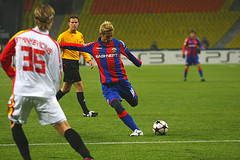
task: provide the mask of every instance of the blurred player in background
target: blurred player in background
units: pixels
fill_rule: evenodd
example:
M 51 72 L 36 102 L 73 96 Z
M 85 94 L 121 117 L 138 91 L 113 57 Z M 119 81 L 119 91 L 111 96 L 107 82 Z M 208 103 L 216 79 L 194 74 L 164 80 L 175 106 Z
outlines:
M 137 67 L 141 66 L 142 62 L 138 60 L 135 56 L 131 54 L 129 50 L 122 41 L 112 38 L 114 33 L 114 27 L 110 22 L 106 21 L 100 26 L 99 32 L 100 36 L 97 42 L 86 44 L 88 45 L 80 45 L 72 43 L 61 43 L 61 48 L 67 49 L 81 51 L 90 53 L 95 59 L 98 65 L 102 87 L 103 93 L 105 98 L 109 104 L 114 108 L 117 113 L 119 117 L 133 132 L 130 136 L 138 136 L 143 135 L 143 132 L 138 128 L 133 119 L 125 110 L 121 103 L 122 99 L 121 98 L 125 99 L 132 107 L 138 106 L 138 97 L 135 91 L 132 87 L 128 80 L 121 57 L 123 55 L 133 62 Z
M 89 111 L 86 105 L 85 99 L 84 96 L 83 84 L 79 73 L 79 62 L 80 56 L 79 51 L 75 51 L 66 49 L 62 49 L 62 55 L 63 65 L 64 77 L 63 82 L 64 80 L 63 86 L 57 93 L 56 98 L 57 96 L 57 100 L 61 99 L 63 96 L 71 90 L 72 85 L 74 85 L 76 89 L 78 101 L 82 108 L 84 117 L 94 117 L 98 115 L 99 114 L 93 111 Z M 77 16 L 73 15 L 69 17 L 68 21 L 69 29 L 61 34 L 59 36 L 57 41 L 60 42 L 65 43 L 69 43 L 84 44 L 84 39 L 82 34 L 78 31 L 77 31 L 79 23 L 79 19 Z M 83 57 L 88 64 L 91 65 L 91 70 L 94 66 L 94 65 L 88 53 L 82 52 L 80 52 Z
M 60 48 L 56 41 L 53 40 L 49 35 L 49 31 L 53 23 L 53 19 L 55 12 L 51 6 L 45 4 L 41 4 L 34 10 L 34 19 L 37 26 L 35 28 L 19 32 L 13 37 L 11 39 L 6 46 L 0 58 L 1 63 L 3 68 L 7 74 L 13 81 L 13 89 L 11 97 L 8 104 L 8 116 L 10 120 L 10 124 L 13 138 L 24 160 L 31 160 L 29 149 L 28 142 L 21 125 L 25 124 L 32 109 L 34 107 L 37 113 L 41 125 L 46 125 L 50 124 L 63 136 L 64 136 L 71 146 L 86 160 L 91 160 L 92 158 L 80 136 L 75 130 L 71 129 L 61 108 L 56 98 L 56 93 L 61 82 L 62 68 Z M 15 53 L 16 57 L 16 68 L 11 67 L 12 57 Z
M 201 70 L 198 54 L 200 54 L 200 50 L 201 46 L 199 39 L 194 36 L 196 36 L 196 32 L 193 30 L 191 31 L 190 32 L 190 37 L 186 39 L 185 40 L 182 51 L 183 57 L 184 59 L 185 57 L 185 52 L 186 46 L 188 49 L 186 61 L 186 64 L 184 76 L 184 81 L 188 80 L 187 79 L 187 75 L 188 71 L 190 65 L 197 65 L 198 69 L 201 79 L 202 82 L 206 80 L 203 77 L 202 68 Z

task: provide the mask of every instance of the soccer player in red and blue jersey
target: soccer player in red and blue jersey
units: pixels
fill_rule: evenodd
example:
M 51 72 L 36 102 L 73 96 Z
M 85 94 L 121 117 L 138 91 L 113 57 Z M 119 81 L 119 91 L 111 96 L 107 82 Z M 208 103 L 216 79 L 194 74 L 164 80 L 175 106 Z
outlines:
M 119 117 L 133 132 L 130 136 L 138 136 L 143 135 L 143 132 L 138 128 L 133 119 L 125 110 L 121 103 L 122 99 L 121 98 L 125 99 L 132 107 L 138 106 L 138 98 L 137 94 L 129 82 L 124 67 L 123 63 L 121 59 L 121 55 L 123 55 L 133 62 L 133 64 L 139 67 L 142 65 L 142 62 L 135 57 L 135 56 L 131 54 L 129 50 L 122 41 L 113 38 L 114 28 L 111 22 L 105 21 L 100 27 L 99 32 L 100 36 L 97 42 L 90 43 L 85 45 L 70 43 L 61 43 L 61 47 L 66 49 L 79 51 L 86 52 L 90 53 L 95 59 L 98 65 L 102 86 L 103 94 L 108 103 L 114 108 L 117 113 Z
M 194 36 L 196 36 L 196 32 L 193 30 L 191 31 L 190 32 L 190 37 L 186 39 L 185 40 L 182 51 L 183 57 L 184 59 L 185 57 L 185 50 L 187 46 L 188 50 L 186 61 L 186 64 L 184 76 L 184 81 L 188 80 L 187 79 L 187 75 L 189 66 L 192 65 L 197 65 L 198 69 L 201 79 L 202 82 L 205 81 L 203 77 L 202 68 L 201 70 L 198 54 L 200 54 L 200 50 L 201 46 L 199 39 Z

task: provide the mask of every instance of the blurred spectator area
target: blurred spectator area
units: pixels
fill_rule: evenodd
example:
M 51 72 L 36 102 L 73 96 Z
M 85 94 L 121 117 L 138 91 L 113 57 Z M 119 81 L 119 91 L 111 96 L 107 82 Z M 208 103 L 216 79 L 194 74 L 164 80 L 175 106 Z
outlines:
M 42 3 L 47 3 L 53 6 L 56 12 L 56 15 L 54 19 L 54 24 L 50 33 L 56 40 L 57 36 L 68 28 L 67 19 L 70 14 L 77 14 L 80 19 L 80 24 L 79 29 L 83 34 L 86 42 L 96 41 L 99 35 L 98 30 L 101 23 L 106 20 L 111 21 L 115 27 L 115 38 L 123 40 L 130 49 L 140 50 L 149 49 L 154 41 L 155 43 L 156 41 L 158 49 L 181 49 L 185 38 L 187 38 L 190 30 L 195 30 L 200 41 L 202 37 L 206 36 L 210 44 L 209 48 L 240 48 L 240 4 L 240 0 L 153 0 L 18 0 L 22 2 L 23 13 L 22 16 L 22 23 L 18 23 L 21 25 L 21 29 L 25 29 L 33 27 L 34 23 L 32 15 L 36 6 Z
M 182 47 L 185 38 L 187 38 L 189 31 L 193 29 L 197 31 L 197 37 L 201 38 L 206 36 L 210 44 L 209 48 L 213 48 L 217 45 L 223 48 L 229 47 L 240 48 L 240 44 L 235 40 L 235 36 L 239 34 L 234 34 L 234 36 L 226 37 L 228 43 L 224 44 L 221 42 L 223 37 L 231 30 L 232 26 L 240 20 L 240 5 L 235 5 L 233 10 L 231 9 L 235 2 L 234 0 L 195 0 L 191 1 L 187 0 L 147 0 L 113 0 L 115 1 L 107 0 L 87 0 L 84 4 L 81 13 L 79 14 L 80 20 L 80 26 L 79 30 L 84 34 L 86 42 L 96 41 L 97 37 L 99 36 L 98 31 L 99 26 L 103 21 L 108 20 L 114 24 L 115 28 L 115 37 L 124 41 L 130 49 L 135 49 L 140 50 L 145 49 L 149 49 L 153 41 L 156 41 L 159 49 L 178 49 Z M 58 32 L 58 34 L 67 29 L 67 22 L 65 18 Z M 240 32 L 239 28 L 236 32 Z

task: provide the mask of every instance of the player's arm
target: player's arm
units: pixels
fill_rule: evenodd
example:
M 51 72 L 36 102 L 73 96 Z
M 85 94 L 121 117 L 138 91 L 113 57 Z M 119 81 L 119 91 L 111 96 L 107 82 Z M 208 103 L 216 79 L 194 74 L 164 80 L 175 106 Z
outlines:
M 82 52 L 86 52 L 92 55 L 93 55 L 92 52 L 92 48 L 93 50 L 94 43 L 90 43 L 83 45 L 83 44 L 67 43 L 61 43 L 60 41 L 60 44 L 61 48 L 66 49 L 78 51 Z
M 2 67 L 9 77 L 13 80 L 15 76 L 15 70 L 11 64 L 12 64 L 12 56 L 14 55 L 15 51 L 15 47 L 16 43 L 15 41 L 15 37 L 13 37 L 7 44 L 4 49 L 0 57 L 0 60 Z
M 185 51 L 186 47 L 188 44 L 188 39 L 185 39 L 182 51 L 183 58 L 185 58 Z
M 133 55 L 122 41 L 120 41 L 120 46 L 121 44 L 120 51 L 124 56 L 126 56 L 131 62 L 132 60 L 132 63 L 138 67 L 140 67 L 142 64 L 143 63 L 139 60 Z
M 87 63 L 91 66 L 91 70 L 94 66 L 94 64 L 91 60 L 91 58 L 89 54 L 85 52 L 80 52 L 83 57 Z M 84 41 L 83 39 L 83 43 L 84 45 Z M 83 38 L 83 37 L 82 36 L 82 38 Z
M 56 92 L 57 92 L 61 83 L 62 73 L 62 59 L 61 55 L 60 46 L 56 43 L 52 52 L 50 55 L 48 66 L 49 71 L 51 76 L 52 76 L 52 80 L 54 81 Z
M 201 52 L 201 44 L 198 38 L 197 40 L 198 50 L 198 54 L 202 53 Z

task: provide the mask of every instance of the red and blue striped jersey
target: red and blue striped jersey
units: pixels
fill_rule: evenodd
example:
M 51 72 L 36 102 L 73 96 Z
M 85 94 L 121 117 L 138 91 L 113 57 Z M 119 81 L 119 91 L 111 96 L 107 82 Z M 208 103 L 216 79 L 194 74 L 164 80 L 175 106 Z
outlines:
M 138 67 L 140 67 L 142 63 L 142 62 L 135 57 L 129 50 L 122 41 L 116 39 L 112 39 L 112 43 L 106 44 L 101 41 L 101 37 L 100 36 L 97 42 L 89 43 L 84 45 L 71 43 L 60 43 L 62 48 L 72 50 L 87 52 L 93 56 L 98 65 L 99 70 L 100 74 L 101 83 L 114 83 L 123 81 L 127 81 L 127 77 L 126 72 L 124 68 L 124 65 L 121 59 L 121 54 L 128 58 L 131 61 Z
M 201 46 L 200 42 L 198 38 L 193 38 L 193 39 L 189 37 L 190 38 L 185 39 L 184 46 L 183 44 L 182 54 L 185 55 L 185 49 L 187 46 L 188 50 L 188 57 L 197 57 L 198 55 L 198 47 L 201 48 Z

